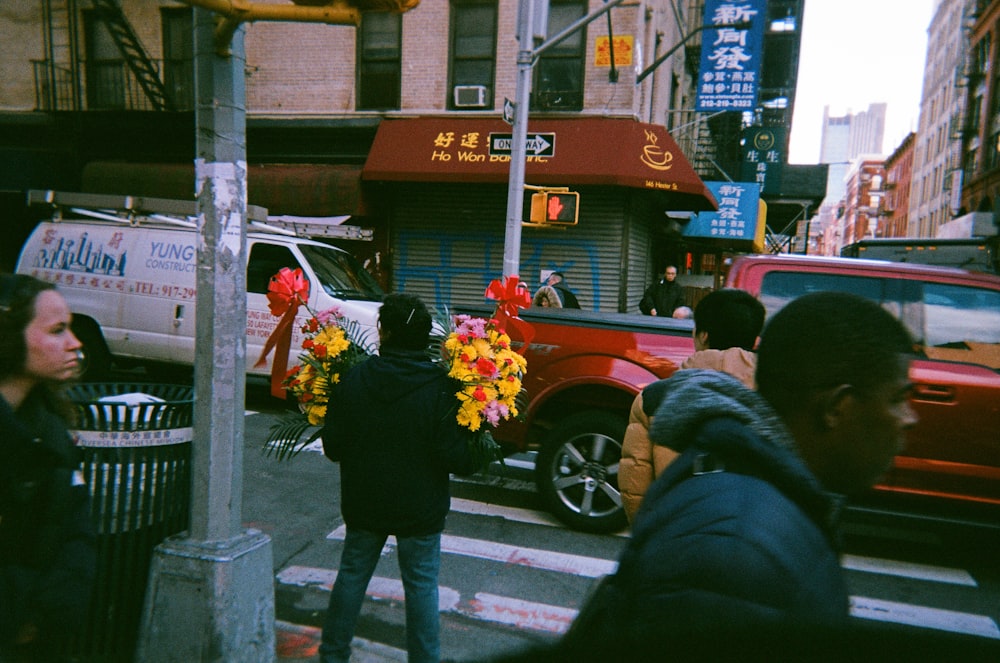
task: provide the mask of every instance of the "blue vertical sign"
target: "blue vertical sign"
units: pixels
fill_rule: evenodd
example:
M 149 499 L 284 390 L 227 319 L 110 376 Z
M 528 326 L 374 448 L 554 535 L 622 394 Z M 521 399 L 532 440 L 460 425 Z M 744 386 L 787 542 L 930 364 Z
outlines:
M 757 105 L 765 16 L 766 0 L 706 0 L 704 7 L 703 31 L 696 105 L 696 111 L 723 111 L 727 110 L 752 111 Z M 743 30 L 732 27 L 743 24 Z
M 731 240 L 732 241 L 753 241 L 757 233 L 759 214 L 760 186 L 754 182 L 722 182 L 706 181 L 705 184 L 712 193 L 719 205 L 718 212 L 700 212 L 684 226 L 682 232 L 682 236 Z

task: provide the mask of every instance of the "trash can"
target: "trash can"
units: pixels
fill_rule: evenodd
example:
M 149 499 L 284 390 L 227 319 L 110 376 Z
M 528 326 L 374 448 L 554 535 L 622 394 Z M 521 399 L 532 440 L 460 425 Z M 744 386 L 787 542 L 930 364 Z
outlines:
M 98 539 L 97 571 L 90 620 L 75 644 L 72 653 L 83 661 L 131 663 L 134 655 L 153 549 L 167 537 L 187 529 L 189 522 L 193 404 L 193 387 L 180 385 L 117 383 L 83 383 L 71 386 L 67 394 L 76 411 L 78 428 L 73 431 L 83 452 L 83 471 L 92 499 L 91 511 Z

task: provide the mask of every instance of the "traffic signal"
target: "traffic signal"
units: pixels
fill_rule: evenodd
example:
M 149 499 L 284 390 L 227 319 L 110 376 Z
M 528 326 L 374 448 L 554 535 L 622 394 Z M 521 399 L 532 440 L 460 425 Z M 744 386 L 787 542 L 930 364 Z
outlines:
M 578 220 L 578 211 L 579 193 L 566 190 L 542 190 L 532 195 L 530 219 L 532 223 L 555 225 L 576 225 Z

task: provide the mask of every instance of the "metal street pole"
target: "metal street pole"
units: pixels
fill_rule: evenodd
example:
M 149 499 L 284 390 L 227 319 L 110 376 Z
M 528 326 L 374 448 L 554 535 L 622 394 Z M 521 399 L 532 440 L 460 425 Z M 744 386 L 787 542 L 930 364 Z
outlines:
M 548 14 L 548 0 L 520 0 L 518 15 L 519 19 L 517 38 L 519 45 L 517 57 L 517 74 L 515 94 L 515 110 L 513 123 L 503 270 L 503 276 L 519 275 L 519 261 L 522 229 L 527 145 L 527 125 L 529 116 L 532 70 L 537 59 L 542 53 L 623 2 L 625 0 L 608 0 L 604 6 L 575 22 L 553 37 L 535 46 L 535 42 L 541 42 L 546 36 L 533 34 L 540 18 Z
M 136 658 L 146 663 L 215 662 L 271 663 L 275 656 L 273 560 L 270 538 L 258 530 L 243 530 L 241 522 L 245 396 L 246 254 L 247 182 L 245 127 L 245 27 L 233 31 L 231 51 L 220 53 L 215 40 L 215 16 L 210 10 L 195 8 L 196 127 L 196 183 L 198 223 L 194 435 L 192 446 L 192 493 L 189 532 L 169 538 L 155 549 Z

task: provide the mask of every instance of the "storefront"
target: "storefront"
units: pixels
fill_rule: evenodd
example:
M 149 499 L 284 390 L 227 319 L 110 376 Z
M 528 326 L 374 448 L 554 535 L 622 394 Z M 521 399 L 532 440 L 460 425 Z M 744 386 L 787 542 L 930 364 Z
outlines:
M 523 227 L 520 254 L 520 278 L 534 287 L 548 271 L 560 270 L 585 309 L 634 313 L 648 281 L 660 266 L 654 264 L 654 241 L 669 230 L 668 212 L 697 212 L 717 209 L 716 201 L 664 127 L 618 118 L 533 119 L 529 125 L 525 184 L 531 186 L 562 186 L 580 194 L 577 226 Z M 498 119 L 428 117 L 382 121 L 362 173 L 367 195 L 386 218 L 393 288 L 419 294 L 436 307 L 482 304 L 486 284 L 501 275 L 505 240 L 511 127 Z M 526 210 L 531 192 L 525 194 Z

